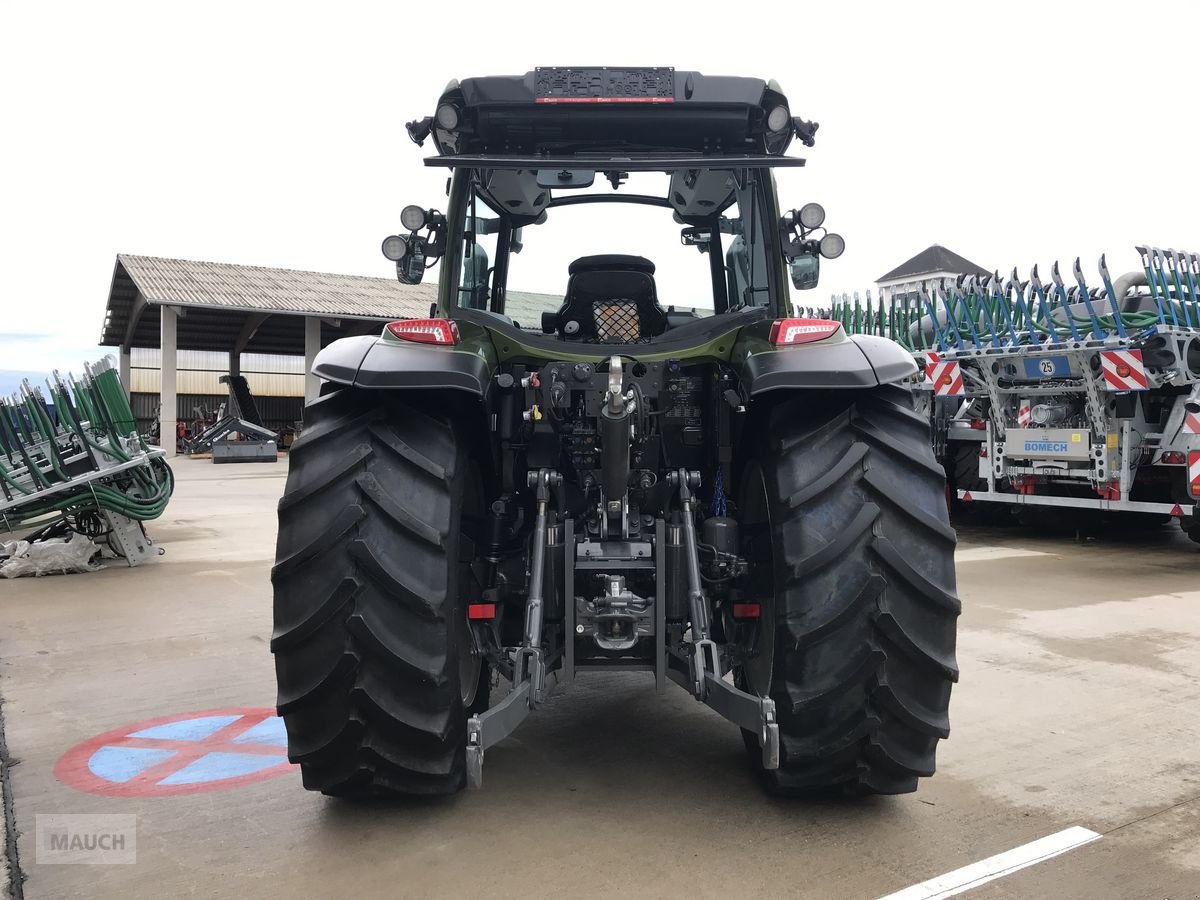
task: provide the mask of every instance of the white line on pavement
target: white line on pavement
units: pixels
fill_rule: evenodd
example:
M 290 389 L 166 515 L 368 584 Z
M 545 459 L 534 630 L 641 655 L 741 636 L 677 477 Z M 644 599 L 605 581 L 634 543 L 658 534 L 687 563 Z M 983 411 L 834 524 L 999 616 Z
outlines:
M 1013 548 L 985 546 L 958 550 L 955 555 L 956 563 L 996 560 L 1019 557 L 1030 557 L 1051 555 L 1040 551 Z
M 936 900 L 953 896 L 1099 839 L 1102 835 L 1081 826 L 1074 826 L 1064 830 L 1004 852 L 891 894 L 880 900 Z

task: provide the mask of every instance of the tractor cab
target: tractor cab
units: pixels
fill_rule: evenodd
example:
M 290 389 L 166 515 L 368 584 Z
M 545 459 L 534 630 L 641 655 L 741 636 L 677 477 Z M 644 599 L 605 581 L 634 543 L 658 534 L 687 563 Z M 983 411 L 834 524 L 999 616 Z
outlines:
M 756 79 L 715 77 L 666 69 L 540 70 L 519 78 L 483 78 L 452 82 L 439 100 L 434 115 L 409 123 L 409 136 L 422 145 L 431 136 L 439 154 L 426 164 L 453 170 L 447 212 L 409 206 L 400 217 L 406 231 L 384 240 L 384 255 L 395 262 L 400 281 L 418 283 L 435 261 L 441 260 L 438 313 L 453 320 L 467 311 L 492 313 L 490 323 L 577 344 L 653 343 L 716 314 L 743 314 L 747 321 L 789 315 L 788 268 L 794 289 L 816 287 L 820 258 L 840 255 L 844 242 L 821 229 L 824 215 L 817 203 L 785 214 L 780 212 L 771 169 L 804 165 L 804 160 L 782 155 L 796 135 L 811 146 L 816 124 L 793 117 L 778 85 Z

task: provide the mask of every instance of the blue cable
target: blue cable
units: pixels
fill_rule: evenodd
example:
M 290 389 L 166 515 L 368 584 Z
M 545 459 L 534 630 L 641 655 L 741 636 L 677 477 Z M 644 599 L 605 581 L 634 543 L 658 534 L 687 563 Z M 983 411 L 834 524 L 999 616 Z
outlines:
M 727 514 L 727 498 L 724 491 L 722 471 L 718 466 L 716 473 L 714 482 L 713 495 L 711 506 L 711 515 L 717 517 L 725 517 Z

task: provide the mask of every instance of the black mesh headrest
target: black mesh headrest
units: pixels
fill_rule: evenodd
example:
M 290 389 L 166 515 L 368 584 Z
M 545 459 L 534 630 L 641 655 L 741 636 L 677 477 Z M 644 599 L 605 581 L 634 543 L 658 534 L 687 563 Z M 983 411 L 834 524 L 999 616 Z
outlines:
M 583 257 L 572 262 L 569 267 L 569 274 L 574 275 L 581 272 L 604 271 L 631 271 L 642 272 L 652 275 L 655 271 L 655 266 L 653 262 L 643 257 L 633 255 L 613 254 L 603 254 Z

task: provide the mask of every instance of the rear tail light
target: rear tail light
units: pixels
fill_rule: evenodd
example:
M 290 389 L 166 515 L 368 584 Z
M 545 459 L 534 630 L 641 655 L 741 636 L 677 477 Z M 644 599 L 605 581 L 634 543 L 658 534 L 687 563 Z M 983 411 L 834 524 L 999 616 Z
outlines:
M 970 422 L 970 428 L 977 430 L 986 430 L 987 426 L 987 420 L 979 419 L 972 419 Z
M 789 318 L 775 321 L 772 325 L 768 339 L 772 345 L 783 346 L 819 341 L 831 337 L 842 327 L 838 321 L 823 319 Z
M 1161 463 L 1168 465 L 1184 465 L 1186 461 L 1185 453 L 1177 451 L 1165 451 L 1161 457 Z
M 761 615 L 761 605 L 758 603 L 733 603 L 733 616 L 738 619 L 749 618 L 759 618 Z
M 460 341 L 458 327 L 454 321 L 440 318 L 431 318 L 427 319 L 410 319 L 391 322 L 386 325 L 389 332 L 396 337 L 404 340 L 421 343 L 443 345 L 457 345 Z
M 496 615 L 496 604 L 492 603 L 474 603 L 468 605 L 468 619 L 473 620 L 487 620 L 494 619 Z

